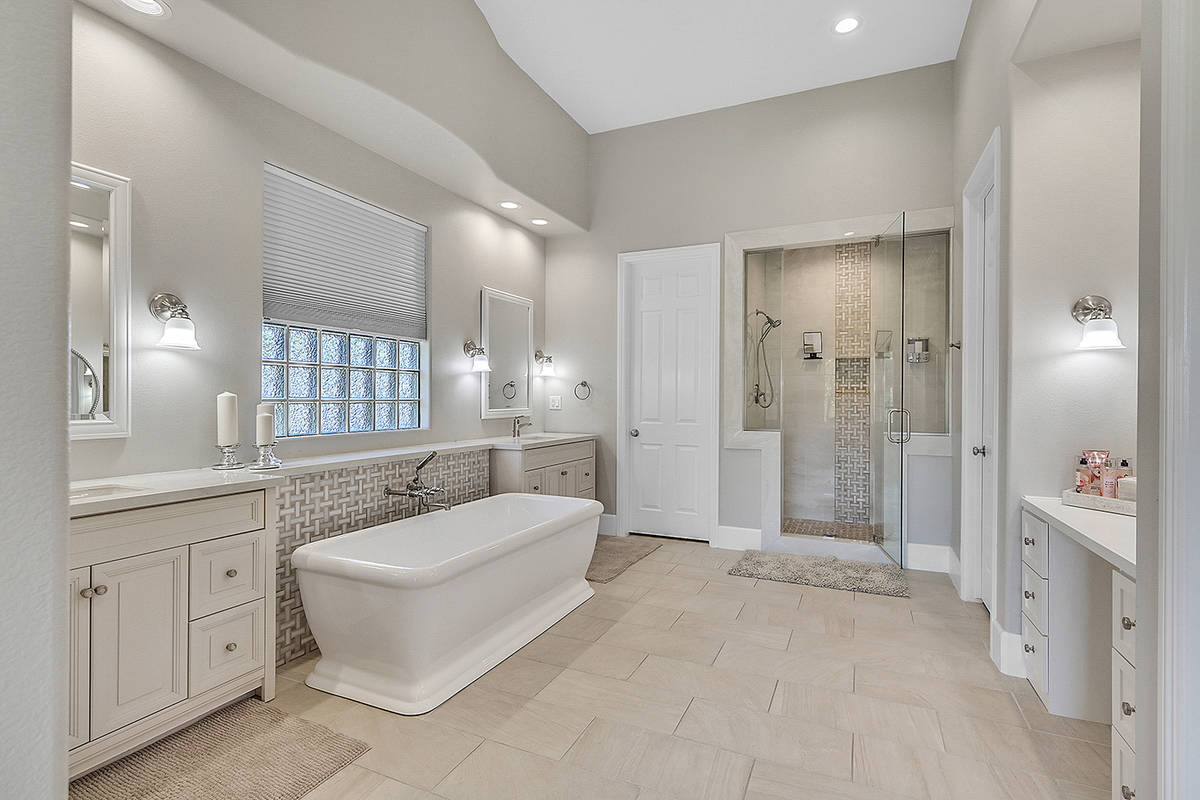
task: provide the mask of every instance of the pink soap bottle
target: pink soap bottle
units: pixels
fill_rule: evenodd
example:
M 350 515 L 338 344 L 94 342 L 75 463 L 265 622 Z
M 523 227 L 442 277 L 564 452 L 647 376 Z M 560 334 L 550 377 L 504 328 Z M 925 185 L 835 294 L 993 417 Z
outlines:
M 1075 471 L 1075 493 L 1085 493 L 1092 480 L 1092 473 L 1087 461 L 1086 457 L 1081 457 L 1078 466 Z

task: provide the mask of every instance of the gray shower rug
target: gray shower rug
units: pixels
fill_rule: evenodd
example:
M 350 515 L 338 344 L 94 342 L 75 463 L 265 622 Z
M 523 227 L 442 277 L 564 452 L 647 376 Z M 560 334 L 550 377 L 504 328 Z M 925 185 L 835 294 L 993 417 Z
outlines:
M 909 588 L 903 570 L 894 564 L 881 564 L 842 559 L 831 556 L 809 556 L 748 551 L 727 571 L 730 575 L 874 594 L 901 597 L 910 597 Z

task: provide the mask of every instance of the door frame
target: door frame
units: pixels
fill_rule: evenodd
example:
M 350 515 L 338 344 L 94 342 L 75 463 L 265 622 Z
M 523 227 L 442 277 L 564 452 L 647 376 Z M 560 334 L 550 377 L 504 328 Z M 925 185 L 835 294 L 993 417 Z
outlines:
M 984 488 L 981 459 L 970 454 L 969 448 L 981 442 L 989 444 L 989 458 L 998 456 L 1000 406 L 998 335 L 986 336 L 989 329 L 994 335 L 999 333 L 999 305 L 994 301 L 991 316 L 983 314 L 988 296 L 995 301 L 999 295 L 998 269 L 987 275 L 982 268 L 987 259 L 985 246 L 999 266 L 999 237 L 993 237 L 990 245 L 984 238 L 984 199 L 991 192 L 998 209 L 1001 196 L 1001 129 L 996 127 L 962 191 L 963 215 L 963 242 L 962 388 L 960 462 L 960 545 L 961 570 L 958 583 L 960 598 L 965 601 L 985 600 L 996 619 L 997 573 L 1000 563 L 999 540 L 999 469 L 995 472 L 996 480 Z M 994 530 L 992 579 L 989 586 L 983 586 L 982 501 L 988 494 L 997 518 L 990 520 Z M 996 412 L 990 430 L 984 430 L 982 410 L 985 393 L 990 393 Z
M 709 262 L 708 279 L 711 318 L 714 322 L 720 318 L 721 243 L 708 243 L 678 247 L 620 253 L 617 258 L 618 324 L 617 415 L 617 535 L 626 536 L 630 531 L 630 504 L 632 496 L 631 444 L 629 435 L 633 359 L 631 351 L 633 339 L 629 315 L 629 272 L 633 263 L 673 258 L 689 254 L 706 257 Z M 711 393 L 711 416 L 709 428 L 704 434 L 712 450 L 711 466 L 707 469 L 711 489 L 707 494 L 707 540 L 711 544 L 717 537 L 719 515 L 720 423 L 720 327 L 714 324 L 703 329 L 703 335 L 711 337 L 713 357 L 707 367 L 708 388 Z

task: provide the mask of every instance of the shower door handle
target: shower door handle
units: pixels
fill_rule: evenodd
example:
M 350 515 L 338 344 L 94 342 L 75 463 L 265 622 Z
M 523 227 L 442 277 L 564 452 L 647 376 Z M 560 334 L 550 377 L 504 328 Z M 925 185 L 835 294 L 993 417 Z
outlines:
M 903 410 L 899 408 L 889 408 L 887 414 L 886 436 L 888 441 L 894 444 L 901 444 L 902 440 L 894 432 L 893 421 L 896 414 L 900 413 Z
M 911 441 L 911 429 L 910 414 L 908 410 L 904 408 L 890 408 L 887 414 L 887 426 L 886 435 L 889 442 L 896 444 L 903 444 Z M 900 414 L 903 419 L 898 434 L 893 426 L 893 420 L 896 414 Z
M 910 412 L 905 408 L 901 408 L 902 418 L 901 441 L 902 443 L 906 443 L 910 442 L 912 437 L 911 418 Z

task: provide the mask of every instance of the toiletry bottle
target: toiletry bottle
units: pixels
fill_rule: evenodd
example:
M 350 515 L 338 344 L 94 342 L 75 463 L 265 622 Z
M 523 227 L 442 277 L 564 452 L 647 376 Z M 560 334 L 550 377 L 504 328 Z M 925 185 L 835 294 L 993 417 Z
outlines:
M 1109 464 L 1102 469 L 1101 484 L 1101 496 L 1107 498 L 1117 498 L 1118 470 Z
M 1118 479 L 1133 476 L 1133 470 L 1127 458 L 1122 458 L 1119 462 L 1119 466 L 1117 467 L 1118 475 Z
M 1079 464 L 1075 471 L 1075 493 L 1085 493 L 1092 479 L 1091 471 L 1088 466 L 1086 457 L 1079 458 Z

